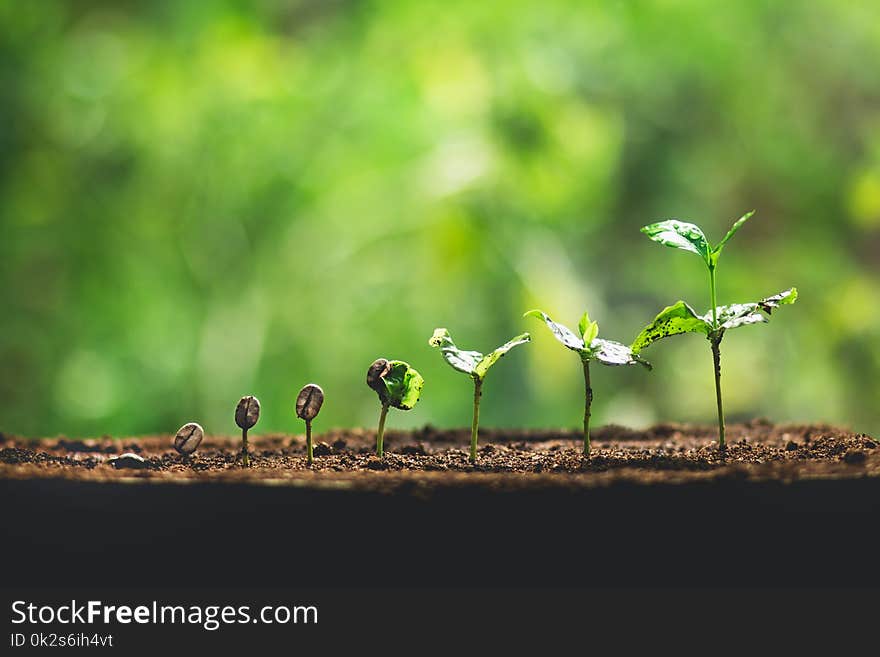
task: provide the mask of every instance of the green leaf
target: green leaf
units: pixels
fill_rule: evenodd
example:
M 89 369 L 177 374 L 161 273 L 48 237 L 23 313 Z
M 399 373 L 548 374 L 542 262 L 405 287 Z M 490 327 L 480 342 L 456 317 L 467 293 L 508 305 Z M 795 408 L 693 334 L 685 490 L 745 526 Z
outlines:
M 614 366 L 622 366 L 627 365 L 640 364 L 644 366 L 648 369 L 652 369 L 651 364 L 633 353 L 630 347 L 614 341 L 602 339 L 594 339 L 590 345 L 591 353 L 590 357 L 595 359 L 605 365 Z
M 711 329 L 711 323 L 700 317 L 685 301 L 678 301 L 677 303 L 662 310 L 656 317 L 637 337 L 631 346 L 633 354 L 637 354 L 644 348 L 656 341 L 668 336 L 692 332 L 699 332 L 708 333 Z
M 798 295 L 797 288 L 793 287 L 778 294 L 764 299 L 758 303 L 762 310 L 769 315 L 775 309 L 782 305 L 788 305 L 793 304 L 797 301 Z
M 798 294 L 795 287 L 755 303 L 734 304 L 716 307 L 716 311 L 718 318 L 719 327 L 721 331 L 759 323 L 765 323 L 769 321 L 762 311 L 768 315 L 781 305 L 793 304 L 797 300 Z M 703 320 L 711 323 L 711 312 L 703 316 Z
M 515 347 L 529 342 L 531 338 L 527 332 L 515 337 L 500 347 L 483 357 L 474 369 L 473 376 L 483 379 L 490 368 L 503 356 L 508 352 Z
M 645 226 L 640 230 L 653 240 L 665 245 L 694 253 L 702 257 L 708 265 L 711 251 L 708 241 L 700 227 L 694 224 L 672 219 L 655 223 Z
M 579 321 L 578 326 L 579 333 L 583 339 L 591 323 L 589 316 L 586 310 L 581 317 Z M 533 310 L 529 312 L 534 312 Z
M 437 328 L 429 340 L 429 345 L 440 349 L 441 353 L 448 364 L 456 370 L 472 375 L 478 363 L 484 358 L 482 352 L 460 350 L 453 342 L 446 328 Z
M 536 309 L 526 312 L 523 317 L 530 316 L 535 317 L 543 320 L 554 336 L 557 340 L 569 349 L 580 352 L 585 349 L 586 340 L 579 337 L 572 331 L 564 325 L 555 322 L 544 312 Z M 586 329 L 589 330 L 589 324 Z M 582 318 L 581 322 L 585 321 Z
M 714 261 L 717 262 L 717 258 L 725 245 L 742 226 L 750 218 L 755 214 L 755 210 L 752 210 L 744 215 L 736 221 L 728 232 L 718 245 L 715 246 L 713 250 Z
M 385 396 L 382 401 L 395 408 L 406 410 L 412 409 L 419 400 L 424 383 L 423 377 L 405 362 L 397 360 L 388 361 L 388 371 L 383 377 L 386 389 Z

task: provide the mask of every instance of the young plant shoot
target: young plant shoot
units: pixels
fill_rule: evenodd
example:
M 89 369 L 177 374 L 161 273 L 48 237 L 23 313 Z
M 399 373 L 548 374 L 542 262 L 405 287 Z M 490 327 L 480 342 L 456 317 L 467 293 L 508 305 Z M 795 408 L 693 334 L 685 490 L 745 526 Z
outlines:
M 478 438 L 479 410 L 483 381 L 490 368 L 503 356 L 516 346 L 529 342 L 531 338 L 527 332 L 515 337 L 500 347 L 486 355 L 476 351 L 468 351 L 457 349 L 446 328 L 436 328 L 429 341 L 429 345 L 440 349 L 442 356 L 453 369 L 470 375 L 474 383 L 473 415 L 470 454 L 470 462 L 474 463 L 476 459 Z
M 578 324 L 578 330 L 580 337 L 564 325 L 555 322 L 543 311 L 535 309 L 525 313 L 523 317 L 530 316 L 543 320 L 556 339 L 566 347 L 578 353 L 582 362 L 585 385 L 585 403 L 583 425 L 583 455 L 589 458 L 591 449 L 590 431 L 591 406 L 593 399 L 593 391 L 591 386 L 590 361 L 595 360 L 606 366 L 622 366 L 640 364 L 651 370 L 650 363 L 633 354 L 630 347 L 617 342 L 598 338 L 598 323 L 590 320 L 588 313 L 585 311 Z
M 254 426 L 257 422 L 260 414 L 260 404 L 257 398 L 252 396 L 246 396 L 241 398 L 236 408 L 235 415 L 235 421 L 238 427 L 242 428 L 242 447 L 241 452 L 243 467 L 249 467 L 250 463 L 248 447 L 248 430 Z
M 308 384 L 302 388 L 297 397 L 296 402 L 296 412 L 297 416 L 305 421 L 306 427 L 307 457 L 307 462 L 310 467 L 313 461 L 313 448 L 311 428 L 312 421 L 318 414 L 322 406 L 324 399 L 324 394 L 322 388 L 315 384 Z
M 389 408 L 393 407 L 403 410 L 411 410 L 418 401 L 424 384 L 424 379 L 418 372 L 405 362 L 397 360 L 388 360 L 381 358 L 373 362 L 367 371 L 366 384 L 377 393 L 381 404 L 381 409 L 377 435 L 377 443 L 376 452 L 379 459 L 384 457 L 384 432 L 386 416 Z
M 676 220 L 666 220 L 643 227 L 642 232 L 661 244 L 693 253 L 701 257 L 708 268 L 711 310 L 704 315 L 698 315 L 693 308 L 681 300 L 661 311 L 650 325 L 641 332 L 631 346 L 633 354 L 637 354 L 644 348 L 664 337 L 691 332 L 707 334 L 713 357 L 719 433 L 719 449 L 725 449 L 725 427 L 721 387 L 720 345 L 726 330 L 769 321 L 766 316 L 781 305 L 792 304 L 797 300 L 797 288 L 792 288 L 757 302 L 717 306 L 716 297 L 716 273 L 718 261 L 724 246 L 754 213 L 752 210 L 736 221 L 722 240 L 715 247 L 709 243 L 703 232 L 697 225 Z

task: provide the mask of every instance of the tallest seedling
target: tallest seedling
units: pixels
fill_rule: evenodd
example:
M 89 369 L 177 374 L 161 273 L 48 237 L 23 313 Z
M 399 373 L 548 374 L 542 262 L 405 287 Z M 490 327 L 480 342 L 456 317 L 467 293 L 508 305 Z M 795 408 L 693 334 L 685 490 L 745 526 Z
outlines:
M 667 220 L 645 226 L 641 230 L 653 240 L 665 245 L 693 253 L 701 257 L 707 266 L 709 278 L 711 310 L 701 317 L 684 300 L 666 308 L 641 332 L 632 345 L 632 354 L 638 354 L 641 349 L 664 337 L 691 332 L 701 332 L 706 334 L 711 346 L 713 357 L 719 432 L 719 448 L 725 449 L 725 428 L 721 389 L 720 345 L 726 330 L 768 321 L 766 316 L 781 305 L 794 303 L 797 298 L 797 288 L 792 288 L 757 302 L 717 306 L 716 297 L 716 271 L 720 255 L 725 245 L 755 212 L 751 211 L 736 221 L 722 240 L 715 247 L 709 243 L 702 230 L 697 225 L 676 220 Z

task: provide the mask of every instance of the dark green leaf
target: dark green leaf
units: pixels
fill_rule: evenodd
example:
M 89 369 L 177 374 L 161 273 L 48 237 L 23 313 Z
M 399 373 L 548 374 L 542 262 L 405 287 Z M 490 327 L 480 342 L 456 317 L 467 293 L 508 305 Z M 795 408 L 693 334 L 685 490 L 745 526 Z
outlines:
M 684 301 L 680 301 L 675 304 L 666 308 L 659 313 L 651 324 L 646 327 L 637 337 L 631 346 L 633 354 L 637 354 L 644 348 L 656 341 L 668 336 L 692 332 L 699 332 L 708 333 L 711 329 L 711 323 L 696 314 L 694 310 Z
M 388 363 L 389 367 L 388 371 L 383 377 L 386 389 L 384 402 L 393 407 L 403 410 L 410 410 L 418 402 L 424 383 L 424 378 L 404 361 L 394 360 Z
M 709 244 L 702 230 L 695 224 L 680 221 L 675 219 L 671 219 L 651 224 L 642 228 L 641 231 L 647 235 L 653 240 L 665 245 L 694 253 L 700 256 L 708 263 L 711 251 Z
M 429 345 L 440 349 L 443 356 L 447 363 L 455 369 L 472 375 L 477 365 L 483 357 L 482 352 L 472 351 L 467 351 L 458 349 L 452 340 L 446 328 L 437 328 L 429 340 Z

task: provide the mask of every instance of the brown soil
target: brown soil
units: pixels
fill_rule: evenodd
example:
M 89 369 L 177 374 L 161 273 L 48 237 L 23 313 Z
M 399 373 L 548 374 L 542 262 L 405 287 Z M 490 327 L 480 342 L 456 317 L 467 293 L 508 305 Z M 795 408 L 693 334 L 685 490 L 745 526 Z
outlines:
M 63 478 L 89 480 L 169 480 L 190 479 L 247 482 L 266 481 L 318 487 L 333 486 L 389 491 L 417 480 L 424 487 L 478 483 L 497 489 L 539 486 L 593 487 L 616 483 L 683 483 L 724 479 L 789 481 L 801 478 L 880 477 L 880 449 L 875 438 L 826 425 L 776 425 L 760 420 L 728 427 L 728 449 L 719 451 L 713 427 L 670 424 L 657 425 L 643 432 L 610 425 L 594 431 L 592 458 L 583 459 L 579 433 L 567 431 L 483 430 L 476 464 L 468 463 L 469 430 L 439 430 L 429 426 L 413 432 L 387 432 L 385 459 L 374 457 L 374 432 L 359 430 L 334 430 L 316 438 L 314 463 L 310 468 L 306 462 L 303 436 L 250 436 L 252 468 L 241 468 L 237 439 L 207 436 L 192 459 L 180 456 L 171 448 L 171 437 L 155 437 L 75 441 L 62 438 L 31 441 L 0 434 L 0 478 Z M 111 458 L 130 451 L 145 458 L 142 468 L 115 467 Z
M 4 500 L 0 553 L 3 581 L 16 586 L 238 585 L 269 586 L 605 586 L 880 585 L 880 572 L 870 561 L 880 525 L 880 449 L 874 438 L 825 425 L 777 425 L 757 421 L 729 427 L 729 449 L 718 452 L 713 428 L 662 424 L 642 433 L 611 426 L 595 431 L 593 457 L 583 460 L 576 431 L 483 431 L 477 465 L 468 464 L 469 430 L 388 432 L 385 460 L 375 459 L 372 431 L 332 431 L 317 438 L 315 465 L 307 467 L 302 436 L 251 436 L 252 468 L 240 467 L 236 439 L 207 437 L 193 459 L 186 460 L 171 449 L 171 436 L 73 441 L 60 438 L 31 441 L 0 435 L 0 499 Z M 144 457 L 143 469 L 116 468 L 110 459 L 127 451 Z

